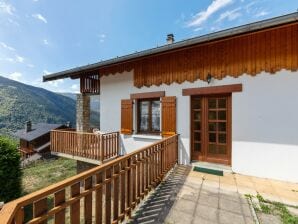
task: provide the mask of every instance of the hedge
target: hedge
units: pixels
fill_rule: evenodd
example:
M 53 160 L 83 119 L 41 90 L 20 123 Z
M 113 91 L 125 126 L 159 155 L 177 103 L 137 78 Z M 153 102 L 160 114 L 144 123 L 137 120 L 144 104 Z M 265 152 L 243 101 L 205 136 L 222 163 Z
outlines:
M 21 186 L 21 181 L 22 173 L 20 165 L 20 155 L 18 151 L 16 142 L 6 137 L 0 136 L 0 201 L 8 202 L 8 201 L 12 200 L 21 196 L 22 187 Z

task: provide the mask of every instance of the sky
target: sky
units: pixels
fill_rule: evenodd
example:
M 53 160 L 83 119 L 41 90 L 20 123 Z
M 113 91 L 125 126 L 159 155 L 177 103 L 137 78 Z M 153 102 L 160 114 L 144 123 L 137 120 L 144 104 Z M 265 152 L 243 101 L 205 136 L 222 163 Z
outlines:
M 79 84 L 77 80 L 66 79 L 43 83 L 42 76 L 48 74 L 80 66 L 162 45 L 166 44 L 166 37 L 167 33 L 173 33 L 176 41 L 178 41 L 244 24 L 294 12 L 298 10 L 298 0 L 199 0 L 195 1 L 161 0 L 142 1 L 138 0 L 111 0 L 107 1 L 97 0 L 11 0 L 0 0 L 0 75 L 18 81 L 57 92 L 79 92 Z

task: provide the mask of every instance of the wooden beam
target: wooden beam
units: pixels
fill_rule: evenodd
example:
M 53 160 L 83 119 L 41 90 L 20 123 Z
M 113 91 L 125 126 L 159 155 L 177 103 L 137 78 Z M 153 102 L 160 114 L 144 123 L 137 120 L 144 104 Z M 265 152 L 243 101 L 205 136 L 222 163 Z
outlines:
M 141 99 L 156 98 L 164 97 L 165 95 L 165 91 L 157 91 L 155 92 L 150 92 L 142 93 L 138 93 L 130 94 L 130 99 Z
M 198 95 L 203 95 L 218 94 L 222 94 L 236 92 L 242 92 L 242 84 L 233 84 L 231 85 L 214 86 L 210 87 L 192 88 L 184 89 L 182 90 L 182 94 L 183 96 Z

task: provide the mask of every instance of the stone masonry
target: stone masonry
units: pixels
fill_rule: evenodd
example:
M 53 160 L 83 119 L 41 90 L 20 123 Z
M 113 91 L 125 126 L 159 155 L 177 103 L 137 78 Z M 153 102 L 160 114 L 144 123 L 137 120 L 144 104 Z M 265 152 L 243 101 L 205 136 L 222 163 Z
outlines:
M 88 132 L 90 128 L 90 124 L 89 126 L 90 120 L 90 96 L 85 94 L 77 94 L 76 114 L 76 130 L 80 132 Z M 80 173 L 87 170 L 92 168 L 96 165 L 81 161 L 77 161 L 77 173 Z M 78 140 L 78 147 L 82 147 L 83 143 L 83 138 L 79 139 Z
M 77 131 L 81 131 L 85 132 L 89 131 L 89 126 L 90 128 L 89 122 L 90 124 L 90 96 L 85 94 L 77 94 L 76 114 L 76 127 Z

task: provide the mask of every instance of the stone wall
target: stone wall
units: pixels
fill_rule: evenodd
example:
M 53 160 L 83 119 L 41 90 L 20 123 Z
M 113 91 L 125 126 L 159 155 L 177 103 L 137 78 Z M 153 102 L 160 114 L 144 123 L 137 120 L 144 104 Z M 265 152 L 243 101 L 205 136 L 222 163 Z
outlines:
M 90 119 L 90 96 L 85 94 L 77 94 L 76 114 L 76 127 L 77 131 L 83 131 L 85 132 L 89 131 L 90 125 L 89 127 Z

